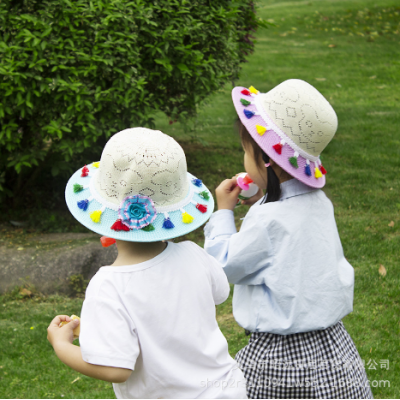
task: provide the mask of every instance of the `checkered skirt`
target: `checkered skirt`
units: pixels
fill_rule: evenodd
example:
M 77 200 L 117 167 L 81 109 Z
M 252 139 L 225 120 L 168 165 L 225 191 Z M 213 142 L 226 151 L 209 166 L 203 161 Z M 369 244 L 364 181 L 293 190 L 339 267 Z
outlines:
M 288 335 L 280 335 L 268 333 L 252 333 L 248 345 L 239 351 L 235 358 L 247 379 L 247 393 L 249 398 L 260 399 L 303 398 L 333 398 L 346 399 L 353 398 L 360 399 L 373 397 L 362 361 L 352 340 L 341 321 L 336 324 L 324 330 L 313 331 Z

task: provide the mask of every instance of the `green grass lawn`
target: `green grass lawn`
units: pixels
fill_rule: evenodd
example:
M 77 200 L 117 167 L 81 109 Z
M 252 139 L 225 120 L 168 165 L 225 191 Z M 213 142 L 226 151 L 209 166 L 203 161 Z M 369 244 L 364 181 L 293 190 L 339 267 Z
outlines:
M 400 171 L 400 114 L 398 105 L 400 97 L 400 6 L 394 1 L 349 0 L 345 1 L 280 1 L 264 0 L 259 2 L 259 16 L 275 23 L 275 27 L 258 32 L 255 52 L 244 66 L 240 81 L 234 84 L 245 86 L 253 85 L 262 92 L 267 91 L 285 79 L 294 78 L 304 79 L 320 90 L 335 108 L 339 119 L 339 131 L 322 155 L 323 163 L 328 172 L 325 191 L 334 203 L 337 222 L 346 257 L 355 269 L 354 311 L 343 320 L 366 364 L 367 374 L 372 383 L 374 396 L 380 398 L 400 398 L 400 288 L 400 264 L 399 259 L 400 239 L 400 181 L 397 176 Z M 61 297 L 39 298 L 24 301 L 3 297 L 0 302 L 0 398 L 106 398 L 114 395 L 110 384 L 84 377 L 67 368 L 58 361 L 46 339 L 46 327 L 56 313 L 79 314 L 82 300 Z M 209 188 L 215 188 L 220 181 L 243 170 L 242 161 L 243 156 L 238 137 L 233 128 L 236 115 L 230 99 L 231 85 L 227 86 L 200 107 L 198 119 L 183 126 L 178 123 L 169 125 L 168 120 L 159 114 L 156 119 L 157 128 L 179 140 L 186 151 L 189 170 L 203 179 Z M 248 340 L 232 318 L 231 299 L 217 307 L 217 318 L 233 356 Z M 185 237 L 202 245 L 203 232 L 199 230 Z M 247 211 L 242 207 L 236 211 L 237 221 Z M 381 276 L 378 271 L 382 264 L 388 274 Z M 380 380 L 390 381 L 384 388 Z

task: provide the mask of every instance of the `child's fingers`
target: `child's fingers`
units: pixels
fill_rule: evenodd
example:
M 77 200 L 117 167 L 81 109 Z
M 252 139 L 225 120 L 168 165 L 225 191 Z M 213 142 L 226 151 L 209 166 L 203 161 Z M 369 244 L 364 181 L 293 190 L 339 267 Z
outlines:
M 233 210 L 237 204 L 238 196 L 241 190 L 239 186 L 237 186 L 236 181 L 236 177 L 231 179 L 227 179 L 222 182 L 215 190 L 218 209 L 226 209 Z
M 54 343 L 58 341 L 67 341 L 72 343 L 74 336 L 73 331 L 79 324 L 79 319 L 72 320 L 69 316 L 65 315 L 57 315 L 51 322 L 47 329 L 47 338 L 54 347 Z M 60 322 L 69 322 L 61 327 L 60 326 Z
M 60 323 L 64 321 L 68 321 L 67 322 L 71 321 L 71 318 L 67 315 L 57 315 L 51 322 L 49 326 L 50 327 L 54 326 L 59 327 Z
M 223 181 L 221 183 L 217 188 L 216 190 L 222 190 L 228 192 L 232 191 L 236 186 L 237 184 L 236 178 L 231 178 L 233 179 L 226 179 Z

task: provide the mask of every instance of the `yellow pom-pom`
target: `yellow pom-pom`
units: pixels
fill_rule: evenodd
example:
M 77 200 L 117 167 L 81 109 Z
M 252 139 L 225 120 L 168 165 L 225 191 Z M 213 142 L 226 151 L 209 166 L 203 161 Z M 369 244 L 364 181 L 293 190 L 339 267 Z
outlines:
M 183 223 L 189 224 L 189 223 L 193 222 L 194 218 L 195 217 L 193 217 L 189 214 L 187 212 L 183 212 L 185 213 L 182 213 L 182 219 Z
M 101 210 L 97 210 L 90 213 L 90 218 L 91 218 L 93 222 L 98 223 L 99 223 L 101 218 L 102 212 Z
M 260 92 L 252 86 L 250 86 L 249 89 L 250 92 L 254 94 L 258 94 Z
M 267 129 L 264 127 L 260 125 L 256 124 L 256 129 L 259 135 L 261 136 L 265 133 Z
M 93 167 L 98 168 L 99 168 L 100 164 L 100 162 L 94 162 L 92 163 Z
M 317 166 L 315 169 L 315 178 L 321 178 L 323 176 L 321 172 Z

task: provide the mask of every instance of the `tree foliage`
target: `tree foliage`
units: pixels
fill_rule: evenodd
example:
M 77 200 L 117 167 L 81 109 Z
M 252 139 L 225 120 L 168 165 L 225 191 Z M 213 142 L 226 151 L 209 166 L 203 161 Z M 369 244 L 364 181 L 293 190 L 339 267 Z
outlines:
M 152 126 L 154 110 L 162 110 L 173 120 L 195 114 L 197 103 L 217 90 L 228 81 L 234 81 L 238 76 L 241 64 L 254 47 L 250 35 L 263 22 L 256 18 L 252 1 L 206 0 L 193 1 L 183 0 L 73 0 L 1 0 L 0 8 L 0 192 L 17 194 L 25 186 L 24 181 L 30 183 L 41 168 L 47 168 L 50 159 L 53 176 L 58 174 L 78 154 L 104 140 L 117 131 L 134 126 Z

